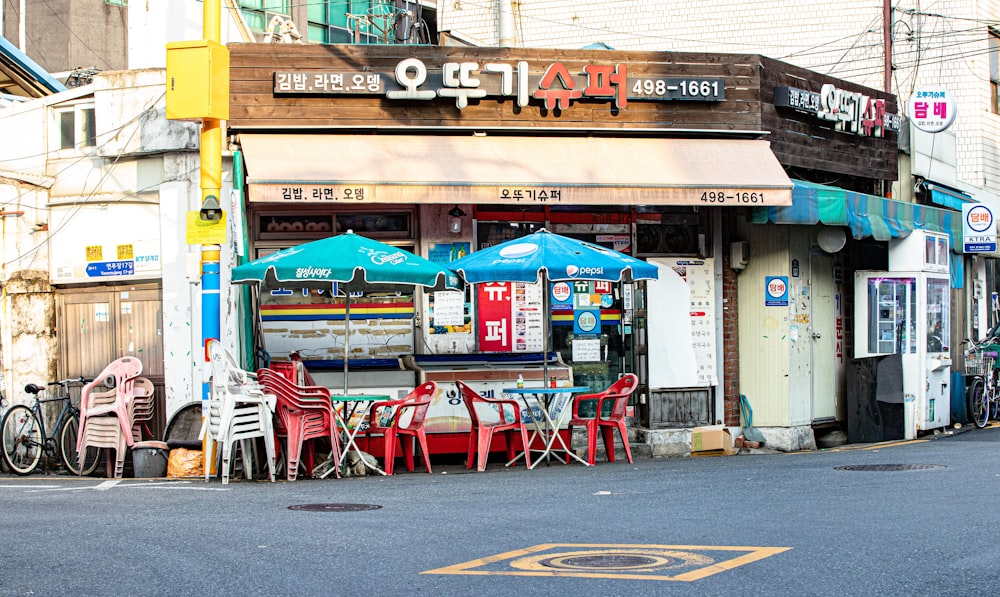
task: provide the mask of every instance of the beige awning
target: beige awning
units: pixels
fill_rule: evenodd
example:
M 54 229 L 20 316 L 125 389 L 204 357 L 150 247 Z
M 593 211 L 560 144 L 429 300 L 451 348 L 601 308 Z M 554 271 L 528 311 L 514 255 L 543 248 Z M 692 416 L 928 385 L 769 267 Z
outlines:
M 791 205 L 792 184 L 765 140 L 726 139 L 496 136 L 241 134 L 240 139 L 248 172 L 249 200 L 255 202 L 390 203 L 453 203 L 550 205 L 690 205 L 769 206 Z

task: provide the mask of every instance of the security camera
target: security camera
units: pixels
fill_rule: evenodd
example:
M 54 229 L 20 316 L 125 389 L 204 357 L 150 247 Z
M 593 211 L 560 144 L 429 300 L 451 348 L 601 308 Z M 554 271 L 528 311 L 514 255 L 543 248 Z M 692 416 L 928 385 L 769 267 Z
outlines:
M 215 196 L 207 195 L 200 210 L 200 220 L 215 221 L 220 219 L 222 211 L 218 200 Z

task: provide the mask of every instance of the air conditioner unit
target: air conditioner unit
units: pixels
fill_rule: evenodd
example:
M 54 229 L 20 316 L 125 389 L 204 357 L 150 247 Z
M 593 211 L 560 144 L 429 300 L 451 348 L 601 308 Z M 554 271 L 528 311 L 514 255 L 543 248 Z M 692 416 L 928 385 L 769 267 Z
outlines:
M 749 261 L 749 245 L 747 241 L 737 241 L 731 243 L 730 248 L 730 265 L 733 270 L 741 270 L 745 268 Z

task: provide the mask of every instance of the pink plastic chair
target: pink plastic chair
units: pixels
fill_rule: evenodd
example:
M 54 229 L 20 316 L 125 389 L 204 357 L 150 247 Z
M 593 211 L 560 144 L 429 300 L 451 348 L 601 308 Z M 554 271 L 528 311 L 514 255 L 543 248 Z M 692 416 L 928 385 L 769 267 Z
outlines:
M 369 431 L 382 432 L 385 465 L 384 470 L 387 475 L 393 475 L 396 445 L 401 443 L 407 471 L 414 472 L 414 449 L 412 440 L 416 440 L 419 444 L 425 467 L 428 473 L 432 473 L 424 425 L 424 421 L 431 401 L 438 391 L 437 384 L 431 380 L 420 385 L 401 400 L 376 403 L 372 409 Z M 382 421 L 385 416 L 385 409 L 392 409 L 390 417 L 384 425 Z M 411 441 L 404 441 L 399 435 L 410 436 Z
M 530 455 L 527 429 L 521 419 L 519 403 L 515 400 L 483 397 L 462 381 L 456 381 L 471 420 L 470 438 L 467 459 L 467 468 L 472 468 L 473 454 L 478 454 L 478 471 L 485 470 L 493 435 L 501 431 L 505 436 L 508 462 L 515 459 L 514 433 L 520 433 L 526 462 L 530 467 Z M 477 409 L 477 405 L 485 405 L 499 416 L 497 421 L 483 420 Z M 508 410 L 512 412 L 512 421 L 508 422 Z
M 132 437 L 134 443 L 142 441 L 142 434 L 144 428 L 149 435 L 149 430 L 145 423 L 152 420 L 155 412 L 154 391 L 154 385 L 148 378 L 138 377 L 135 381 L 132 400 L 129 409 L 130 419 L 132 423 Z
M 115 459 L 107 458 L 107 477 L 112 478 L 122 477 L 127 448 L 134 444 L 132 410 L 136 378 L 142 373 L 142 362 L 134 357 L 122 357 L 108 365 L 95 380 L 85 386 L 81 391 L 80 412 L 77 440 L 78 457 L 82 463 L 88 447 L 101 448 L 115 451 Z M 96 388 L 109 383 L 115 386 L 109 390 L 97 393 Z
M 288 481 L 296 480 L 304 446 L 309 440 L 328 439 L 331 444 L 332 457 L 335 463 L 340 462 L 340 447 L 335 417 L 330 397 L 329 389 L 321 386 L 300 386 L 288 380 L 282 373 L 269 369 L 259 369 L 256 376 L 266 392 L 275 395 L 277 399 L 276 412 L 279 423 L 276 427 L 277 435 L 286 437 L 286 477 Z M 307 467 L 311 467 L 311 457 L 307 461 Z M 338 465 L 335 476 L 340 477 Z
M 629 398 L 638 385 L 638 377 L 631 373 L 623 376 L 603 392 L 595 394 L 582 394 L 574 397 L 572 405 L 572 414 L 568 424 L 569 433 L 571 438 L 573 426 L 585 426 L 587 434 L 587 460 L 590 465 L 595 465 L 597 433 L 600 429 L 609 462 L 614 462 L 614 430 L 617 429 L 621 437 L 628 462 L 633 463 L 625 420 L 625 413 Z M 594 417 L 580 417 L 579 412 L 580 403 L 587 400 L 596 401 L 596 409 Z M 609 402 L 614 402 L 611 411 L 606 417 L 602 415 L 603 406 Z

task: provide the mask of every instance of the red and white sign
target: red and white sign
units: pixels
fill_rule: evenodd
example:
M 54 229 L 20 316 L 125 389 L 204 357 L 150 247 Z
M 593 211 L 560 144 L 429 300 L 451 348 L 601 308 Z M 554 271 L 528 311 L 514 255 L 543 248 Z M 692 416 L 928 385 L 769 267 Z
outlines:
M 953 94 L 949 93 L 943 86 L 925 86 L 917 89 L 910 98 L 907 107 L 907 115 L 916 127 L 924 132 L 935 133 L 944 131 L 954 122 L 957 112 L 957 107 Z
M 572 292 L 569 284 L 565 282 L 554 283 L 552 287 L 552 298 L 558 302 L 565 302 L 571 298 Z
M 478 285 L 478 303 L 479 317 L 478 321 L 480 350 L 484 352 L 510 352 L 513 333 L 512 326 L 512 283 L 486 283 Z

